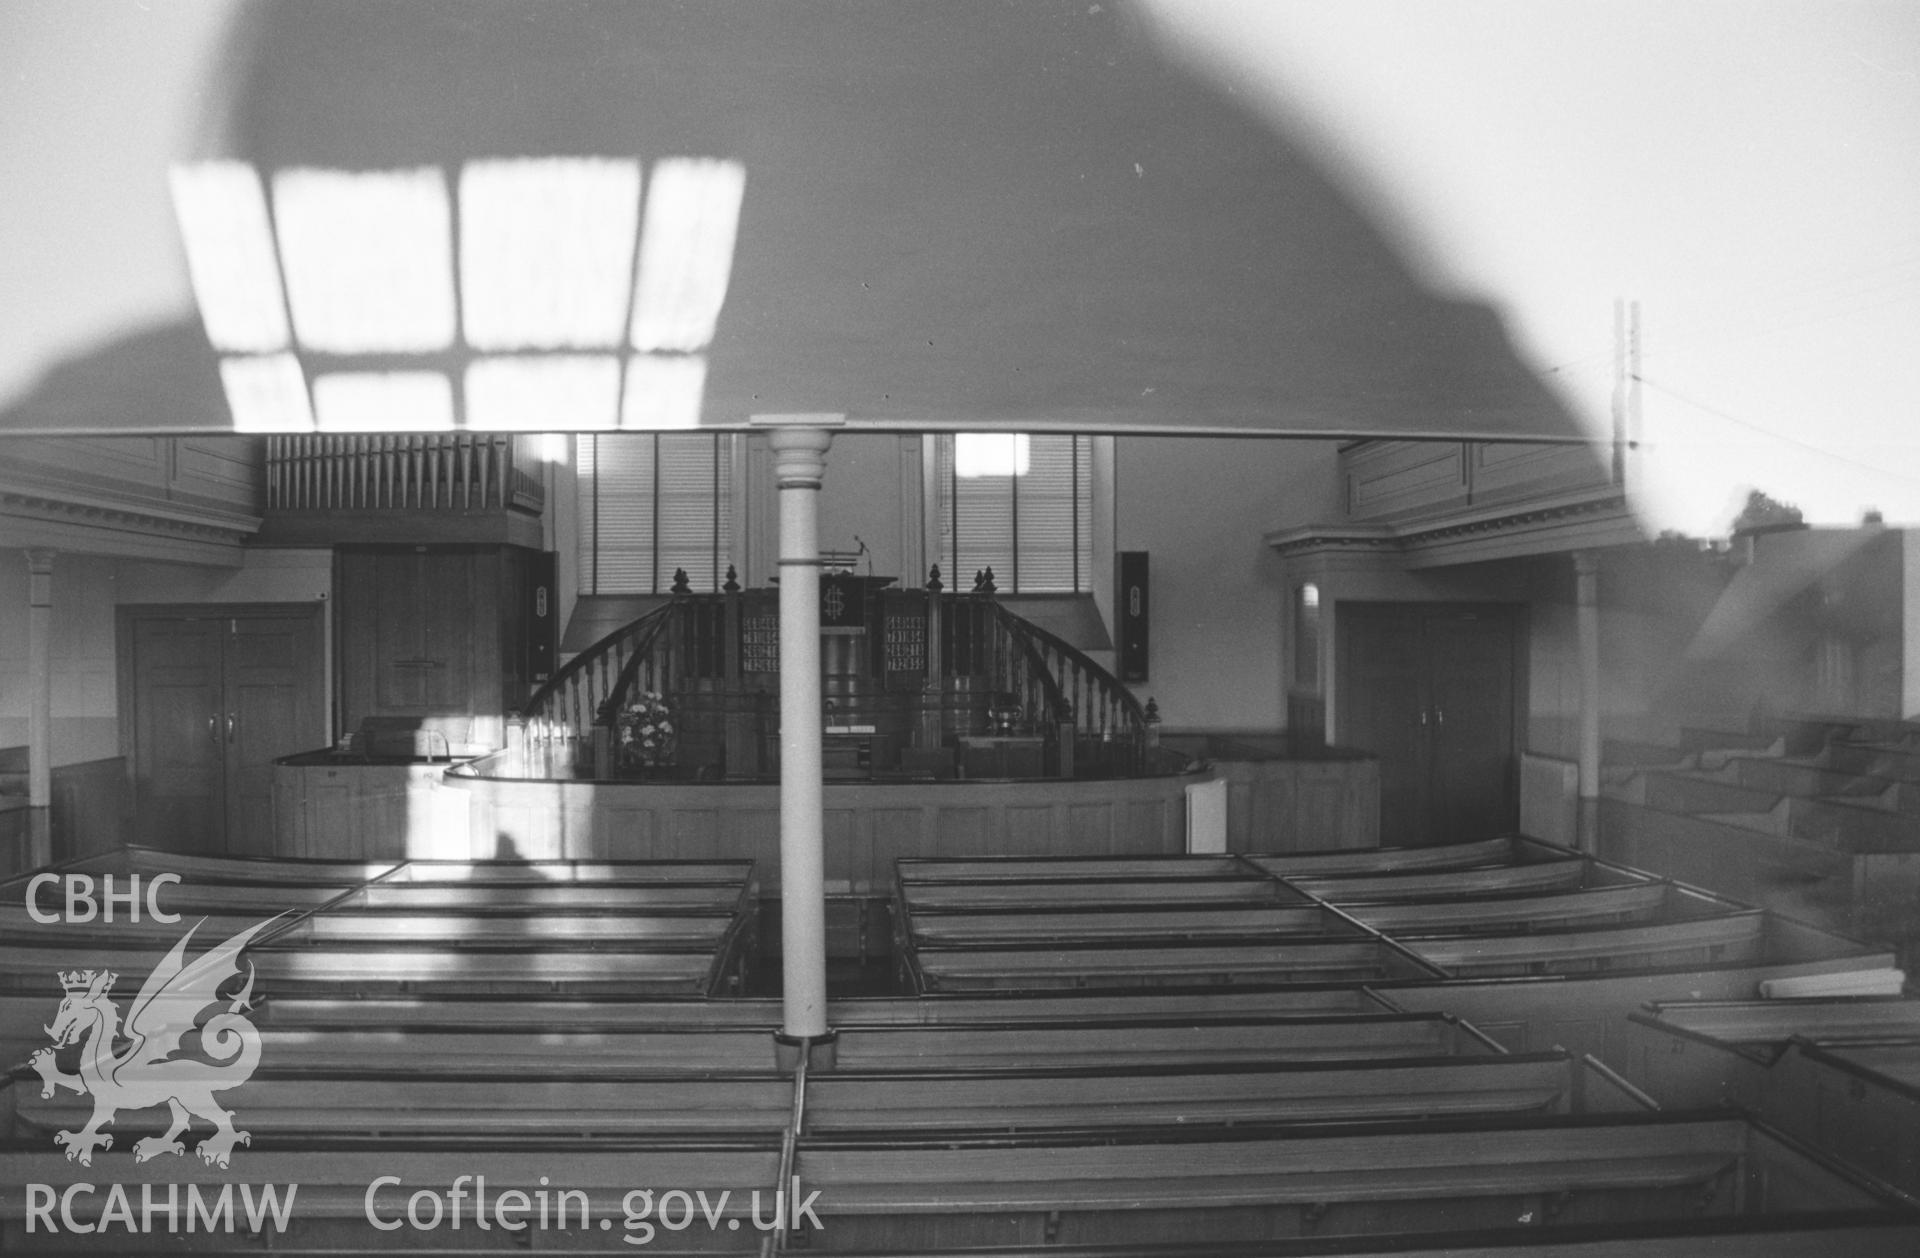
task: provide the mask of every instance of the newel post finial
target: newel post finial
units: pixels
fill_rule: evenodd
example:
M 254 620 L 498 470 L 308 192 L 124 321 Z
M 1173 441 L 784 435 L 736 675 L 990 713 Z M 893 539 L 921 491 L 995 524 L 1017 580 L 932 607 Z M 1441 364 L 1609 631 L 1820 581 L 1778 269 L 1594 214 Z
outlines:
M 676 568 L 670 592 L 676 595 L 691 594 L 690 578 L 684 568 Z
M 935 594 L 940 593 L 944 587 L 941 578 L 940 566 L 936 564 L 931 567 L 929 577 L 925 588 Z
M 722 587 L 723 593 L 732 594 L 740 592 L 741 587 L 738 581 L 736 567 L 730 563 L 727 568 L 725 579 Z

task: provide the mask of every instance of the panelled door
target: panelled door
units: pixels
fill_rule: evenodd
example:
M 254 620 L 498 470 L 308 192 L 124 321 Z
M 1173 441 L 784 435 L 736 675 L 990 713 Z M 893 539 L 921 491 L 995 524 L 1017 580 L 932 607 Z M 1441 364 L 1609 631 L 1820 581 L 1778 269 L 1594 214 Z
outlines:
M 1520 608 L 1504 604 L 1341 603 L 1337 607 L 1337 742 L 1378 756 L 1381 780 L 1381 842 L 1393 846 L 1469 841 L 1513 831 L 1518 821 L 1517 700 L 1520 695 L 1525 643 Z
M 272 850 L 272 763 L 276 758 L 322 745 L 326 740 L 321 622 L 317 608 L 208 607 L 129 607 L 122 610 L 128 760 L 133 774 L 136 841 L 169 850 L 264 855 Z

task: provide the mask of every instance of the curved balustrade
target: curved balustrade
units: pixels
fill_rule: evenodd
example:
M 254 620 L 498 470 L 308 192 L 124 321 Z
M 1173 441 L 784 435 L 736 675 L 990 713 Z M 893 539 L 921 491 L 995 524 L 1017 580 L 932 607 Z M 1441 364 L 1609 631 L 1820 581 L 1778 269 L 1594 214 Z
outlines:
M 827 627 L 823 685 L 829 776 L 881 779 L 975 777 L 1132 778 L 1185 768 L 1182 757 L 1155 755 L 1154 716 L 1114 676 L 1068 642 L 998 603 L 989 578 L 970 592 L 946 592 L 936 570 L 924 589 L 889 589 L 886 582 L 845 575 L 853 621 Z M 633 697 L 648 690 L 665 696 L 676 723 L 677 751 L 670 764 L 650 767 L 652 775 L 679 780 L 756 780 L 777 776 L 778 591 L 740 589 L 729 576 L 728 588 L 712 595 L 678 589 L 671 601 L 607 636 L 564 665 L 528 702 L 522 712 L 537 739 L 574 743 L 578 751 L 561 759 L 578 773 L 612 778 L 636 767 L 621 763 L 616 721 Z
M 674 615 L 676 604 L 668 603 L 610 633 L 571 659 L 531 696 L 516 716 L 543 729 L 547 736 L 566 740 L 591 738 L 594 726 L 609 724 L 638 676 L 644 688 L 659 688 L 668 660 L 656 658 L 655 646 Z

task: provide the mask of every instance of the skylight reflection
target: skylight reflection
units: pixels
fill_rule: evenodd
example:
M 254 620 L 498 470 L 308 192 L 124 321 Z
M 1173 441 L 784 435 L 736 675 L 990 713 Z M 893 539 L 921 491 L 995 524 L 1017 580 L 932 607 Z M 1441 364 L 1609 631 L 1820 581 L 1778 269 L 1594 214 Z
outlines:
M 460 175 L 460 269 L 463 328 L 468 345 L 483 350 L 611 348 L 619 346 L 628 316 L 642 176 L 638 162 L 587 158 L 565 159 L 476 161 L 466 164 Z
M 580 356 L 491 357 L 472 362 L 465 374 L 465 424 L 468 429 L 500 431 L 605 430 L 614 428 L 621 403 L 620 363 L 614 356 Z
M 210 343 L 220 350 L 263 353 L 287 348 L 289 333 L 272 228 L 268 216 L 264 189 L 255 170 L 244 162 L 218 161 L 172 167 L 169 180 L 186 255 L 190 279 Z
M 313 431 L 316 424 L 301 365 L 293 354 L 277 354 L 268 356 L 224 358 L 220 364 L 221 379 L 236 433 L 297 433 Z
M 738 162 L 709 159 L 678 158 L 661 160 L 654 168 L 646 201 L 631 329 L 632 347 L 644 351 L 698 352 L 712 341 L 729 282 L 744 188 L 745 170 Z
M 443 175 L 435 168 L 367 173 L 295 168 L 276 173 L 273 183 L 277 232 L 295 332 L 304 348 L 328 353 L 423 352 L 449 347 L 455 334 L 450 210 Z
M 693 429 L 699 427 L 707 365 L 704 358 L 693 356 L 636 355 L 628 363 L 620 419 L 621 428 L 647 430 Z
M 397 433 L 450 430 L 455 426 L 452 389 L 446 376 L 437 372 L 401 372 L 337 373 L 319 376 L 313 383 L 313 404 L 320 431 Z

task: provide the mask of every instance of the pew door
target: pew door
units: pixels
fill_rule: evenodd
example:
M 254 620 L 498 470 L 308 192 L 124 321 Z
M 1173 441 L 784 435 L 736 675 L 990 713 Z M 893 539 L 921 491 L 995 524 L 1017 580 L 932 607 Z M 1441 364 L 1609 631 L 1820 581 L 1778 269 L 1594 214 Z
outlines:
M 173 851 L 265 855 L 273 849 L 272 764 L 276 758 L 325 744 L 323 644 L 318 606 L 209 605 L 202 607 L 130 607 L 122 609 L 122 740 L 133 781 L 135 841 Z
M 1398 846 L 1472 841 L 1511 831 L 1518 823 L 1517 731 L 1525 650 L 1521 608 L 1504 604 L 1438 604 L 1341 602 L 1336 610 L 1337 742 L 1376 755 L 1381 767 L 1381 843 Z

